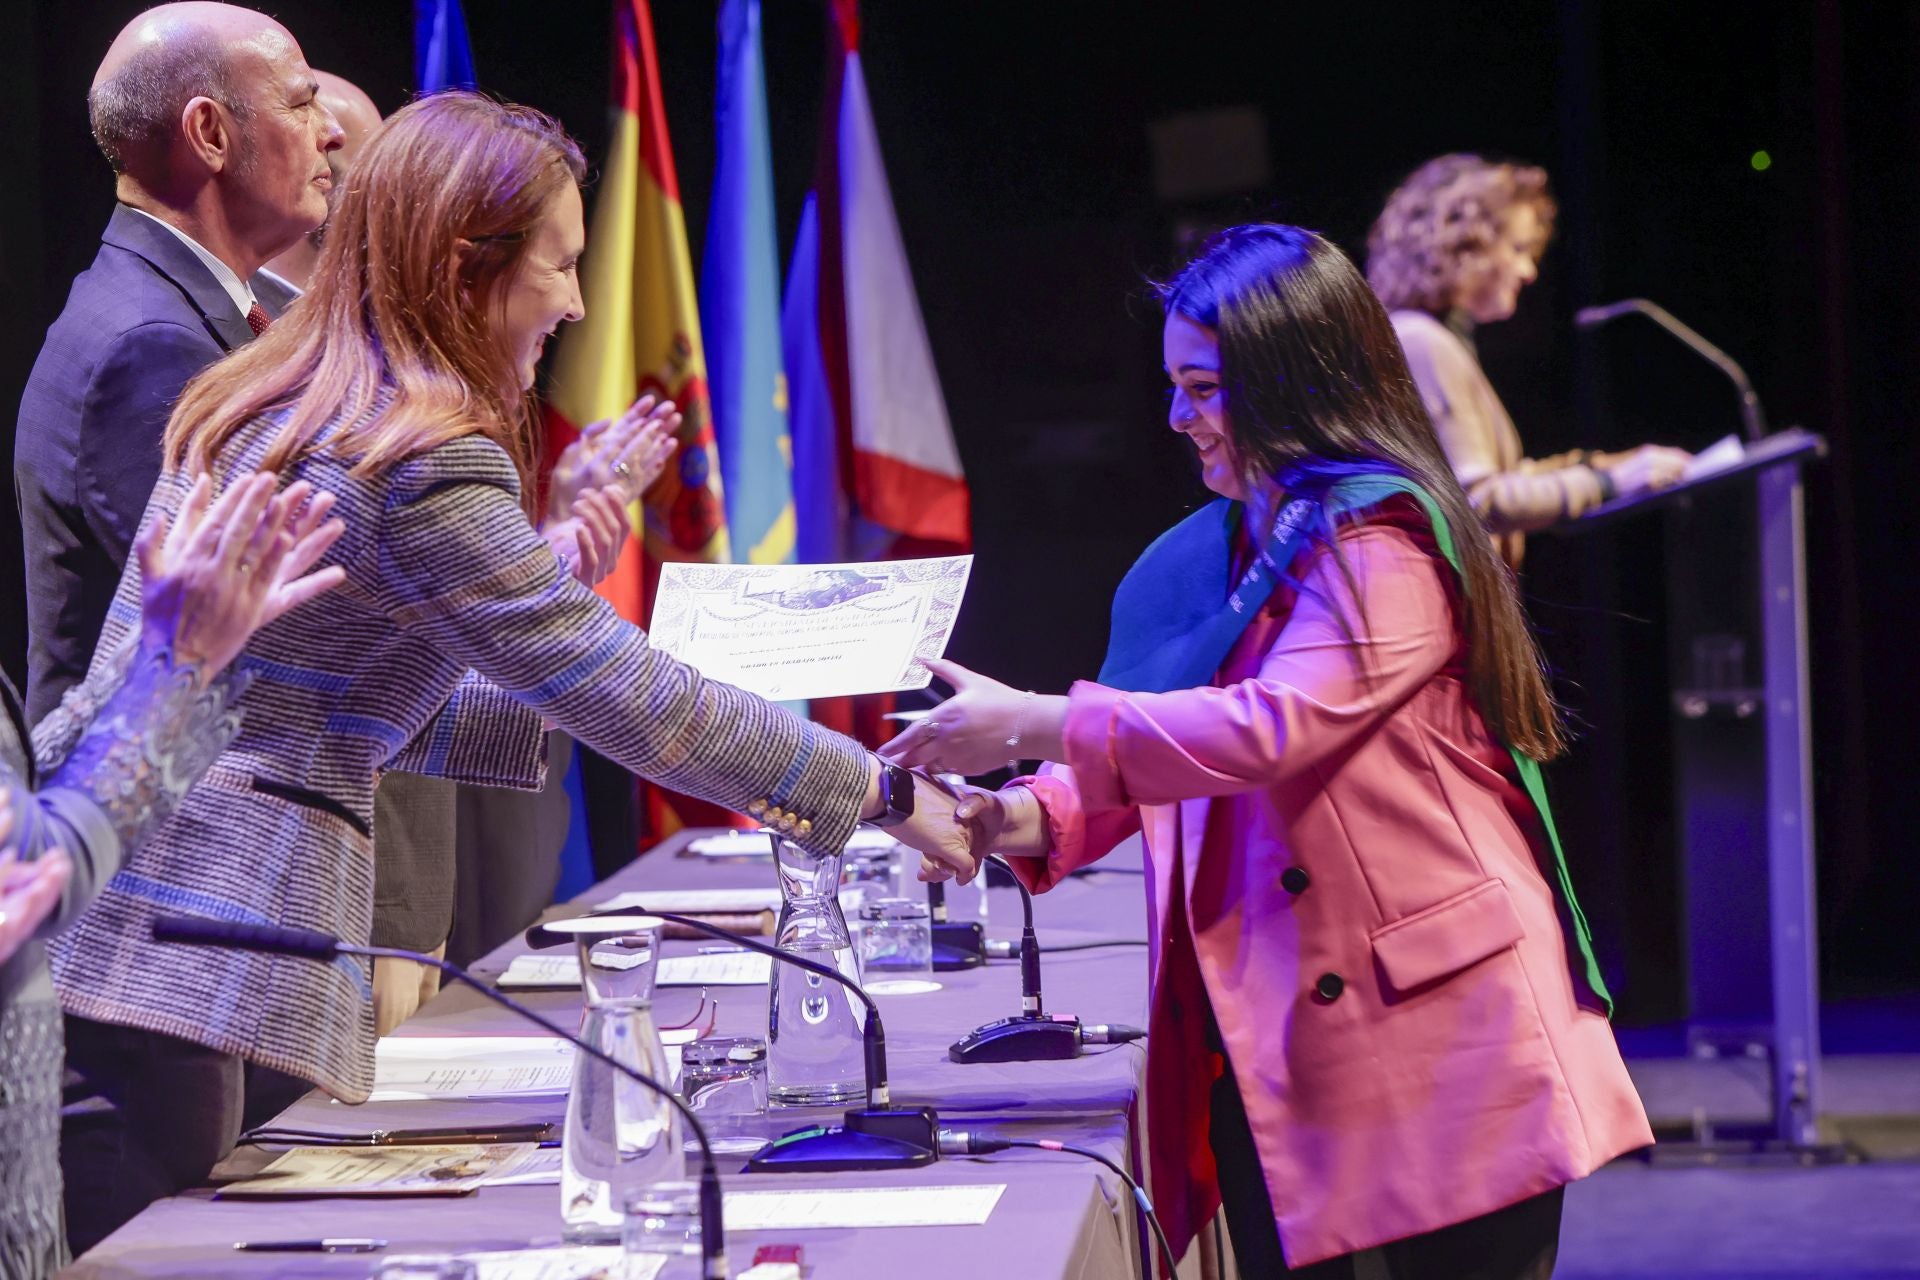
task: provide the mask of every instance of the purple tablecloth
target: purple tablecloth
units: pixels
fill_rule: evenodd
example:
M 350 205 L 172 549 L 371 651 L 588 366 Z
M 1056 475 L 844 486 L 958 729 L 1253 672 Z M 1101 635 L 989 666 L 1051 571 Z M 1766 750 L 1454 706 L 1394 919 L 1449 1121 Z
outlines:
M 948 1277 L 1103 1278 L 1140 1275 L 1140 1244 L 1132 1202 L 1110 1174 L 1072 1156 L 1023 1151 L 970 1160 L 944 1159 L 920 1170 L 768 1178 L 729 1174 L 729 1186 L 1007 1184 L 986 1226 L 729 1233 L 729 1257 L 738 1270 L 750 1261 L 755 1244 L 784 1241 L 803 1245 L 813 1280 L 892 1275 L 910 1259 L 916 1280 Z M 370 1200 L 338 1198 L 290 1202 L 216 1201 L 204 1190 L 157 1204 L 69 1269 L 73 1277 L 204 1276 L 365 1277 L 376 1265 L 375 1255 L 239 1254 L 234 1241 L 337 1236 L 385 1238 L 391 1252 L 445 1252 L 516 1248 L 557 1239 L 561 1228 L 557 1186 L 487 1188 L 459 1198 Z M 935 1105 L 947 1125 L 1004 1136 L 1043 1137 L 1085 1145 L 1138 1171 L 1136 1118 L 1144 1065 L 1144 1044 L 1098 1048 L 1069 1061 L 962 1066 L 946 1059 L 947 1045 L 975 1026 L 1019 1011 L 1019 966 L 1003 960 L 972 971 L 939 974 L 940 992 L 881 999 L 895 1103 Z M 1112 872 L 1074 879 L 1035 901 L 1042 946 L 1144 936 L 1144 899 L 1137 859 L 1115 854 Z M 279 1118 L 283 1125 L 337 1132 L 561 1119 L 559 1098 L 375 1103 L 347 1108 L 314 1093 Z M 1096 1021 L 1145 1026 L 1146 949 L 1125 947 L 1053 954 L 1044 965 L 1047 1008 Z M 582 896 L 581 909 L 625 890 L 772 885 L 769 860 L 709 860 L 676 855 L 689 832 Z M 521 1035 L 535 1032 L 471 991 L 454 986 L 402 1028 L 404 1035 Z M 762 987 L 718 987 L 720 1033 L 766 1034 L 766 994 Z M 1015 889 L 992 891 L 990 937 L 1018 937 L 1021 904 Z M 525 1001 L 568 1026 L 579 1016 L 578 992 L 530 992 Z M 698 991 L 663 987 L 655 1003 L 662 1024 L 683 1021 L 697 1004 Z M 525 946 L 517 938 L 476 964 L 476 973 L 496 977 Z M 797 1127 L 828 1112 L 782 1112 L 780 1128 Z M 240 1170 L 264 1163 L 265 1153 L 243 1153 L 231 1164 Z M 669 954 L 696 944 L 669 943 Z

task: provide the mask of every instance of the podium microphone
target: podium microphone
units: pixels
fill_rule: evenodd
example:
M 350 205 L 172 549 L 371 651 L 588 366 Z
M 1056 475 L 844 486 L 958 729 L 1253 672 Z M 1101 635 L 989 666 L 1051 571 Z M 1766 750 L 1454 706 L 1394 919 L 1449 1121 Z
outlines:
M 1044 1015 L 1040 971 L 1040 950 L 1035 932 L 1032 895 L 1016 874 L 1013 878 L 1023 901 L 1023 926 L 1019 949 L 1022 983 L 1022 1014 L 985 1024 L 950 1046 L 949 1058 L 958 1063 L 1058 1060 L 1078 1056 L 1085 1044 L 1123 1043 L 1142 1038 L 1145 1033 L 1134 1028 L 1102 1025 L 1084 1026 L 1076 1015 Z M 999 864 L 1011 874 L 1013 869 L 1002 856 L 989 854 L 986 860 Z
M 1645 299 L 1634 298 L 1603 305 L 1582 308 L 1574 314 L 1575 327 L 1584 331 L 1598 328 L 1624 315 L 1637 313 L 1646 317 L 1717 368 L 1732 381 L 1739 394 L 1743 432 L 1750 443 L 1759 441 L 1767 432 L 1764 414 L 1755 391 L 1742 367 L 1725 352 L 1660 306 Z
M 868 1105 L 846 1111 L 843 1126 L 815 1126 L 778 1137 L 749 1159 L 747 1172 L 817 1172 L 918 1167 L 935 1161 L 938 1153 L 937 1117 L 931 1107 L 892 1107 L 887 1076 L 884 1030 L 877 1005 L 862 987 L 831 966 L 792 954 L 773 944 L 726 930 L 697 916 L 650 910 L 641 905 L 603 914 L 642 914 L 681 925 L 834 981 L 856 996 L 867 1011 L 862 1033 Z M 535 949 L 546 949 L 571 939 L 537 924 L 526 931 L 526 942 Z
M 326 963 L 341 955 L 402 959 L 435 969 L 609 1066 L 640 1085 L 662 1096 L 685 1118 L 700 1147 L 702 1159 L 699 1194 L 704 1280 L 728 1280 L 731 1275 L 726 1258 L 721 1185 L 708 1135 L 697 1113 L 673 1090 L 470 975 L 465 969 L 441 958 L 402 949 L 353 944 L 318 931 L 266 924 L 247 924 L 192 917 L 173 916 L 154 919 L 150 933 L 155 942 L 205 946 L 292 956 Z

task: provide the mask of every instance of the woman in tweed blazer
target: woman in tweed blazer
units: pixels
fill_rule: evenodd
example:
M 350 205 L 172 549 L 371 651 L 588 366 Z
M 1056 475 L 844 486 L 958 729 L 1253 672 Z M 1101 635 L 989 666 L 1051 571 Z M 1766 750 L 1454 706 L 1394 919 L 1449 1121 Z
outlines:
M 232 485 L 211 509 L 205 482 L 171 529 L 152 523 L 137 550 L 147 588 L 140 606 L 141 635 L 114 676 L 99 683 L 102 702 L 72 695 L 53 713 L 75 745 L 62 759 L 30 757 L 22 703 L 9 682 L 0 676 L 0 1277 L 37 1280 L 64 1264 L 58 1155 L 63 1035 L 41 941 L 80 911 L 99 886 L 171 811 L 232 735 L 239 719 L 231 705 L 243 682 L 225 672 L 255 626 L 338 581 L 337 568 L 300 581 L 299 575 L 339 530 L 323 524 L 328 502 L 323 498 L 296 515 L 308 488 L 299 484 L 274 501 L 272 477 Z
M 55 975 L 67 1013 L 94 1025 L 168 1036 L 216 1055 L 178 1088 L 172 1111 L 218 1094 L 244 1059 L 313 1081 L 343 1101 L 364 1100 L 373 1080 L 373 1032 L 363 966 L 154 944 L 148 934 L 158 914 L 289 924 L 366 942 L 373 888 L 372 791 L 381 770 L 399 768 L 493 786 L 533 789 L 544 773 L 542 716 L 643 777 L 756 816 L 814 850 L 839 850 L 861 818 L 887 808 L 878 761 L 857 744 L 671 659 L 577 579 L 526 516 L 534 430 L 525 397 L 547 335 L 583 313 L 574 267 L 584 247 L 578 150 L 553 121 L 530 110 L 449 92 L 399 110 L 366 143 L 333 217 L 311 291 L 265 335 L 191 384 L 175 411 L 148 519 L 173 509 L 192 474 L 277 466 L 335 495 L 349 530 L 329 556 L 346 580 L 323 604 L 260 631 L 239 662 L 251 678 L 245 728 L 171 820 L 140 850 L 54 951 Z M 204 1131 L 158 1148 L 152 1136 L 175 1115 L 131 1123 L 116 1164 L 152 1160 L 179 1186 L 195 1182 L 232 1147 L 239 1118 L 211 1106 Z M 917 817 L 897 830 L 913 844 L 959 844 L 945 793 L 917 781 Z M 95 665 L 121 647 L 140 585 L 136 568 L 124 578 Z

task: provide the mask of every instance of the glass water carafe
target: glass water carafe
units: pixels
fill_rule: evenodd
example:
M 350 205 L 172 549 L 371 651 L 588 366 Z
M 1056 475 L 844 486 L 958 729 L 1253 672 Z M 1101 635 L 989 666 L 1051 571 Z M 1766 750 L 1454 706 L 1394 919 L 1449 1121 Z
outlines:
M 769 1101 L 775 1105 L 835 1105 L 857 1100 L 865 1093 L 863 1041 L 864 1008 L 852 993 L 831 980 L 793 965 L 773 964 L 771 973 L 767 1067 Z M 820 855 L 773 836 L 776 862 L 783 899 L 776 940 L 781 950 L 834 968 L 857 984 L 859 972 L 851 937 L 837 897 L 842 868 L 842 854 Z
M 685 1177 L 682 1118 L 665 1098 L 590 1055 L 576 1050 L 563 1138 L 562 1205 L 566 1236 L 572 1241 L 618 1241 L 626 1199 L 639 1188 Z M 610 917 L 599 920 L 559 922 L 575 932 L 586 1004 L 580 1036 L 618 1060 L 670 1088 L 671 1082 L 665 1051 L 653 1015 L 652 1004 L 661 922 L 655 917 Z

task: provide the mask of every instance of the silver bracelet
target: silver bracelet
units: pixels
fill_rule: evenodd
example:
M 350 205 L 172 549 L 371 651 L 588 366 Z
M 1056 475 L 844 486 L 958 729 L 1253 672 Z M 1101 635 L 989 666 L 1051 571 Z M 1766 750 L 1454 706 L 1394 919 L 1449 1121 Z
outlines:
M 1025 720 L 1031 703 L 1036 695 L 1031 689 L 1024 693 L 1016 713 L 1013 732 L 1004 742 L 1011 753 L 1019 747 L 1024 731 Z M 1018 773 L 1019 759 L 1011 754 L 1007 763 L 1010 773 Z

